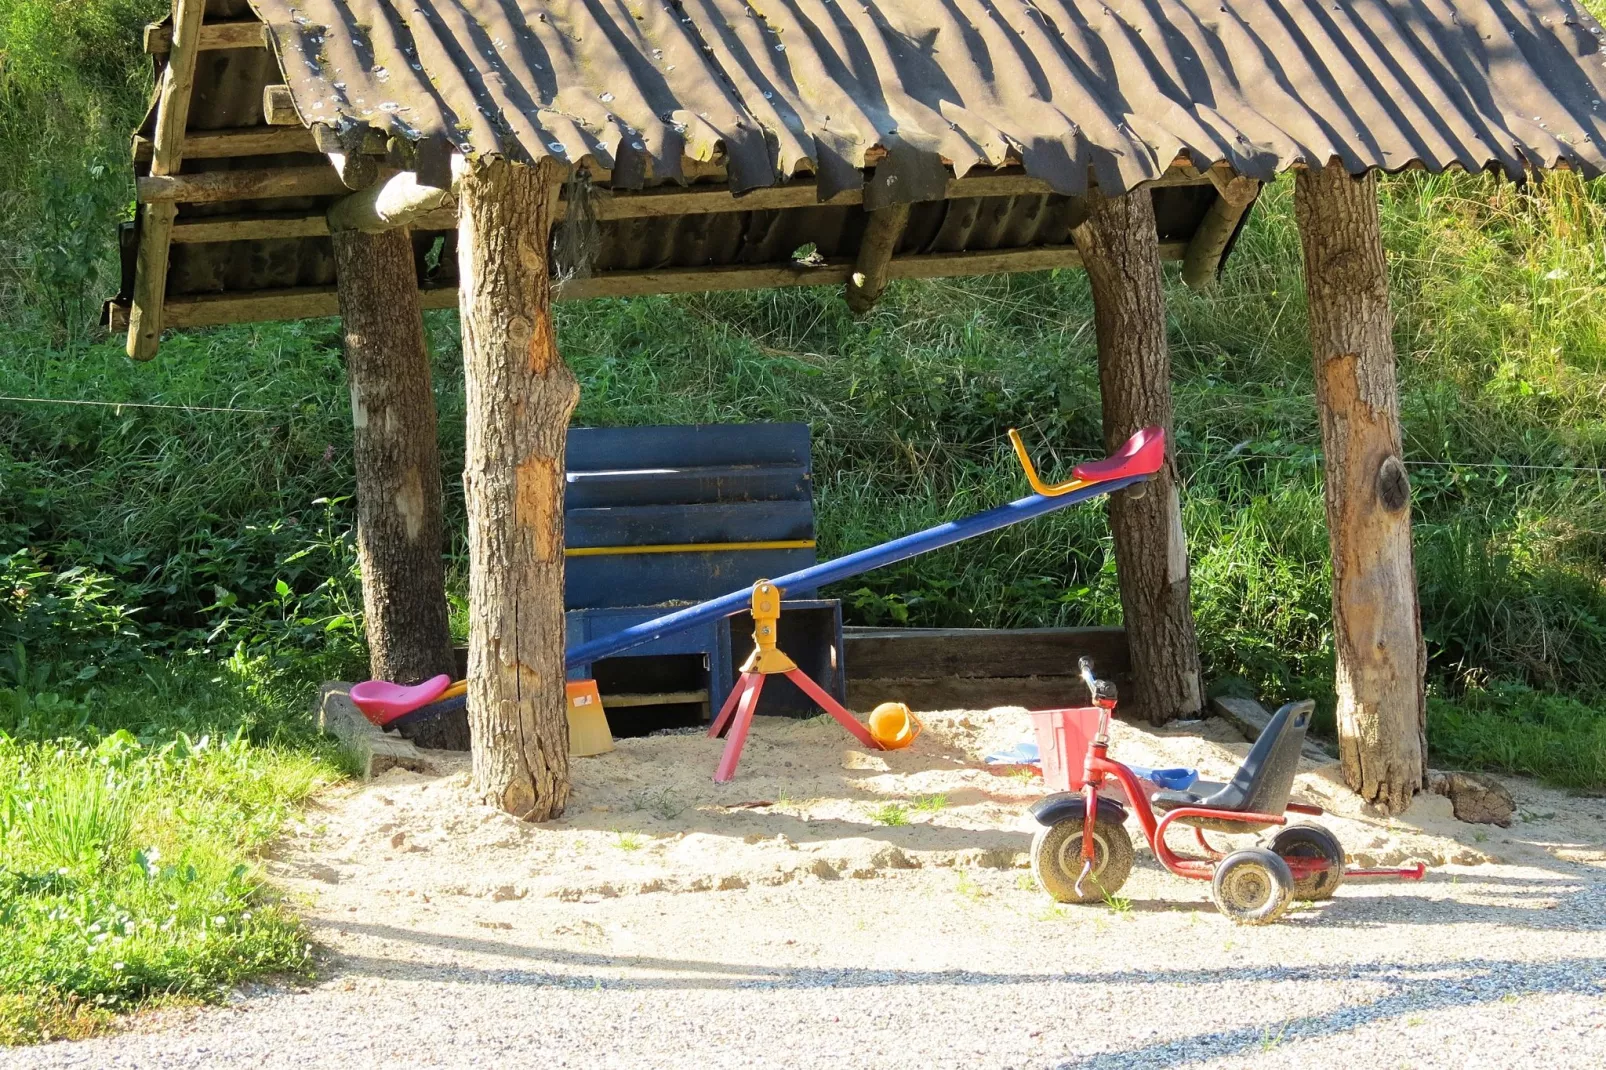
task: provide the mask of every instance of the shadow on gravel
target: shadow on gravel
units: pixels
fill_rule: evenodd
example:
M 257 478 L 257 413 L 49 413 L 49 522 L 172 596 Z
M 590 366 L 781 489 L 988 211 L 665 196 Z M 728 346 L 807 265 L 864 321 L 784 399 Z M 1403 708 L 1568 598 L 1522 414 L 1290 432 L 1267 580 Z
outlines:
M 344 922 L 327 926 L 381 940 L 438 948 L 445 951 L 534 961 L 557 967 L 587 967 L 618 971 L 650 971 L 659 977 L 424 963 L 376 956 L 339 956 L 339 971 L 388 976 L 403 974 L 418 980 L 627 990 L 846 987 L 874 987 L 894 985 L 1133 984 L 1200 985 L 1250 982 L 1389 981 L 1416 986 L 1414 1010 L 1424 1009 L 1420 999 L 1426 991 L 1439 992 L 1441 999 L 1459 993 L 1495 1000 L 1509 994 L 1574 991 L 1600 996 L 1606 993 L 1606 958 L 1583 957 L 1543 963 L 1482 959 L 1445 960 L 1428 963 L 1379 962 L 1299 967 L 1261 966 L 1064 973 L 834 968 L 755 965 L 590 952 L 423 932 L 386 925 Z
M 1242 980 L 1269 982 L 1361 980 L 1391 985 L 1391 991 L 1379 998 L 1323 1013 L 1289 1019 L 1270 1028 L 1265 1023 L 1157 1042 L 1137 1048 L 1100 1053 L 1060 1063 L 1056 1070 L 1157 1070 L 1185 1062 L 1252 1053 L 1297 1040 L 1322 1038 L 1388 1020 L 1440 1009 L 1494 1005 L 1527 996 L 1571 994 L 1600 998 L 1606 990 L 1606 958 L 1582 958 L 1541 963 L 1483 959 L 1419 964 L 1377 963 L 1333 968 L 1251 968 L 1240 970 L 1162 972 L 1139 977 L 1143 982 L 1205 984 Z
M 1365 982 L 1390 988 L 1383 996 L 1318 1014 L 1157 1041 L 1141 1047 L 1096 1053 L 1056 1064 L 1059 1070 L 1157 1070 L 1181 1063 L 1254 1052 L 1298 1040 L 1318 1039 L 1389 1020 L 1447 1008 L 1489 1006 L 1533 996 L 1573 994 L 1599 998 L 1606 992 L 1606 957 L 1584 957 L 1539 963 L 1496 959 L 1451 960 L 1405 964 L 1387 961 L 1312 967 L 1261 966 L 1052 974 L 769 966 L 585 953 L 467 938 L 435 936 L 379 925 L 343 925 L 376 938 L 426 944 L 457 952 L 479 953 L 550 963 L 551 970 L 421 963 L 370 956 L 342 957 L 340 965 L 346 971 L 425 982 L 626 992 L 694 989 L 757 992 L 819 988 L 842 989 L 915 986 L 972 988 L 979 985 L 1065 986 L 1065 1000 L 1076 1000 L 1078 986 L 1109 986 L 1119 1004 L 1122 987 L 1187 986 L 1191 999 L 1211 1000 L 1211 986 L 1229 986 L 1219 998 L 1243 1001 L 1243 984 Z

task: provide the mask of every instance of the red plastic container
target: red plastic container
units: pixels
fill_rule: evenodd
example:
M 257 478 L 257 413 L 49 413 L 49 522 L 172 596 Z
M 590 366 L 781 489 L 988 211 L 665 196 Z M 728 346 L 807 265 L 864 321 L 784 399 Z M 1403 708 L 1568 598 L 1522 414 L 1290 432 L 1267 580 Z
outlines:
M 1044 787 L 1047 792 L 1079 791 L 1082 787 L 1085 758 L 1091 741 L 1097 730 L 1100 712 L 1097 707 L 1030 711 L 1040 752 Z

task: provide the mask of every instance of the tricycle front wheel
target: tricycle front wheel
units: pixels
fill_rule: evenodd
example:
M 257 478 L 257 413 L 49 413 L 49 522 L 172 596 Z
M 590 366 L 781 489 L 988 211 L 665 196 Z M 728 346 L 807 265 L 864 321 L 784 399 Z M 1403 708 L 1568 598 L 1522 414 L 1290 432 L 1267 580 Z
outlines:
M 1135 846 L 1123 825 L 1096 821 L 1093 832 L 1095 855 L 1092 867 L 1078 890 L 1076 886 L 1083 867 L 1082 855 L 1084 818 L 1078 815 L 1038 829 L 1034 836 L 1031 854 L 1032 870 L 1040 885 L 1056 902 L 1078 903 L 1102 900 L 1118 891 L 1128 878 L 1135 861 Z

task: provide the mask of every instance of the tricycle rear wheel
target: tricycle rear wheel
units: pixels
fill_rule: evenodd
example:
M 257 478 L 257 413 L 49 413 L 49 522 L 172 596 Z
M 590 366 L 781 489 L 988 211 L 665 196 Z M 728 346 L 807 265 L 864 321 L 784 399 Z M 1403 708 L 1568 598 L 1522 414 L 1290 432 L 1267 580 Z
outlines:
M 1271 844 L 1271 851 L 1286 860 L 1296 859 L 1324 863 L 1323 867 L 1296 878 L 1294 886 L 1294 896 L 1299 900 L 1316 901 L 1331 898 L 1342 883 L 1345 865 L 1344 851 L 1336 837 L 1326 829 L 1312 824 L 1299 824 L 1286 827 L 1278 831 Z
M 1134 845 L 1124 826 L 1096 820 L 1093 832 L 1095 859 L 1079 893 L 1075 887 L 1084 865 L 1082 856 L 1084 817 L 1075 816 L 1038 829 L 1032 843 L 1031 858 L 1033 874 L 1046 892 L 1059 903 L 1079 903 L 1100 901 L 1115 893 L 1128 879 L 1135 860 Z
M 1286 862 L 1272 851 L 1261 847 L 1232 852 L 1219 862 L 1212 877 L 1212 897 L 1219 910 L 1238 924 L 1253 925 L 1270 924 L 1286 912 L 1293 900 L 1294 886 L 1292 874 Z

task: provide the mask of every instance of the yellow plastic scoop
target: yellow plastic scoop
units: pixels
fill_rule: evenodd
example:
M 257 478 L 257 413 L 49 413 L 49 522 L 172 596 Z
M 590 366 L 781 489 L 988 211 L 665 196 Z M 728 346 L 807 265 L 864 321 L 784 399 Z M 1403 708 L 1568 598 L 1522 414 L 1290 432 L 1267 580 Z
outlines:
M 612 737 L 598 689 L 594 680 L 569 681 L 566 686 L 569 733 L 569 753 L 571 757 L 593 756 L 614 750 Z

